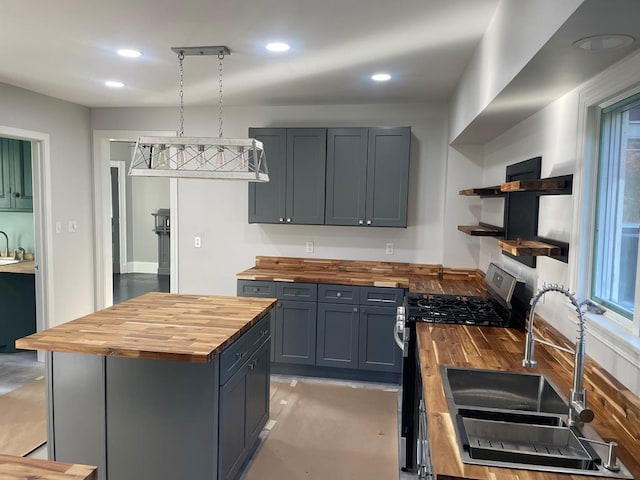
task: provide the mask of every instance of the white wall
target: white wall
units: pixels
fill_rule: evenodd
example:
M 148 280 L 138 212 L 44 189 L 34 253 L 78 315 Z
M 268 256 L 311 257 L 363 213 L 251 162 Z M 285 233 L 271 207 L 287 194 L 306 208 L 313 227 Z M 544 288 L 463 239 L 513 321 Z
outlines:
M 254 265 L 255 255 L 268 255 L 438 263 L 442 263 L 445 170 L 447 127 L 446 108 L 438 105 L 346 105 L 338 106 L 254 107 L 225 107 L 224 117 L 225 137 L 245 137 L 250 126 L 412 126 L 408 224 L 408 229 L 248 224 L 248 187 L 246 183 L 204 180 L 178 180 L 179 276 L 179 291 L 185 293 L 235 294 L 235 274 Z M 104 130 L 114 129 L 163 130 L 176 125 L 178 109 L 95 109 L 92 113 L 93 128 Z M 187 108 L 185 115 L 185 135 L 217 135 L 216 108 Z M 385 255 L 385 242 L 395 242 L 395 255 Z M 304 246 L 307 241 L 315 242 L 315 253 L 306 255 Z M 202 236 L 202 248 L 193 248 L 193 236 Z
M 484 270 L 490 261 L 500 263 L 508 270 L 522 276 L 534 291 L 538 288 L 538 280 L 566 285 L 582 299 L 588 294 L 581 286 L 585 284 L 583 276 L 588 274 L 588 267 L 583 260 L 591 249 L 588 227 L 586 234 L 574 231 L 580 229 L 584 233 L 584 220 L 576 222 L 581 213 L 573 211 L 583 209 L 580 200 L 589 197 L 594 187 L 588 176 L 582 177 L 595 167 L 584 158 L 582 144 L 581 97 L 586 90 L 591 90 L 604 83 L 616 84 L 615 88 L 624 88 L 620 80 L 626 77 L 637 83 L 637 73 L 640 69 L 640 54 L 635 54 L 614 66 L 485 145 L 483 185 L 497 184 L 503 181 L 507 165 L 542 155 L 542 177 L 574 173 L 574 195 L 541 197 L 538 229 L 539 235 L 570 242 L 570 263 L 566 264 L 549 258 L 538 257 L 536 270 L 529 268 L 501 254 L 494 239 L 482 240 L 479 267 Z M 601 334 L 595 326 L 587 330 L 587 353 L 632 391 L 640 395 L 640 352 L 637 346 L 629 346 L 630 340 Z M 576 315 L 567 307 L 561 295 L 545 295 L 545 303 L 539 305 L 536 311 L 562 332 L 567 338 L 574 339 L 576 334 Z M 501 225 L 503 216 L 502 200 L 483 200 L 481 217 L 484 222 Z
M 48 134 L 50 138 L 51 180 L 51 208 L 53 221 L 60 221 L 63 228 L 61 234 L 53 234 L 52 264 L 40 266 L 53 269 L 54 293 L 54 318 L 47 319 L 52 326 L 73 319 L 92 311 L 94 307 L 94 287 L 92 211 L 92 189 L 89 112 L 87 108 L 0 83 L 0 126 L 28 130 Z M 75 220 L 79 226 L 77 232 L 69 233 L 66 227 L 69 220 Z
M 548 0 L 524 1 L 502 0 L 499 5 L 483 37 L 457 86 L 451 105 L 450 132 L 449 139 L 453 140 L 463 131 L 515 77 L 556 31 L 585 0 Z

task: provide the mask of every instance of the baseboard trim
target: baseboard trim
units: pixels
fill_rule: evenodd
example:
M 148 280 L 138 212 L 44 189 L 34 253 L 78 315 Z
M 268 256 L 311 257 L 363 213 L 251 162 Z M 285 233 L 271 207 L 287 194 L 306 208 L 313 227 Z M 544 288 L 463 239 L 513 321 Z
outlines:
M 158 262 L 128 262 L 127 267 L 127 273 L 151 273 L 158 274 Z

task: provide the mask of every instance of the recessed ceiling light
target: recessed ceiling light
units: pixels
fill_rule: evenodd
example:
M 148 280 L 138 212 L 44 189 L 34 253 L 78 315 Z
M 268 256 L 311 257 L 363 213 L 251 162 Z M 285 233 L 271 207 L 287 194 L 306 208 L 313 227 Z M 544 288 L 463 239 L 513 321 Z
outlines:
M 142 54 L 140 51 L 132 49 L 120 49 L 116 51 L 118 55 L 129 58 L 136 58 L 141 56 Z
M 387 81 L 391 79 L 391 75 L 390 75 L 386 73 L 377 73 L 373 75 L 372 74 L 371 79 L 378 82 L 383 82 Z
M 631 45 L 636 40 L 632 36 L 620 34 L 611 34 L 609 35 L 600 35 L 587 37 L 579 40 L 573 43 L 573 46 L 589 51 L 597 51 L 621 48 Z
M 274 52 L 285 52 L 287 51 L 291 48 L 288 44 L 280 42 L 273 42 L 266 45 L 267 50 Z
M 110 88 L 122 88 L 124 85 L 125 84 L 119 81 L 107 80 L 109 81 L 105 81 L 105 86 L 109 87 Z

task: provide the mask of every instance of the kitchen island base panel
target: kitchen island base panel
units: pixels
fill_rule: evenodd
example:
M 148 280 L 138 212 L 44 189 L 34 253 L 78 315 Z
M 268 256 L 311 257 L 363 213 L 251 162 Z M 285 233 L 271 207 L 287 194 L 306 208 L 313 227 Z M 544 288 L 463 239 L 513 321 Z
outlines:
M 271 363 L 271 374 L 294 376 L 317 377 L 327 379 L 333 379 L 351 381 L 360 381 L 378 383 L 384 383 L 400 385 L 400 372 L 394 372 L 364 371 L 362 370 L 348 369 L 291 364 Z
M 53 421 L 53 444 L 49 447 L 55 460 L 98 465 L 98 479 L 173 480 L 177 478 L 217 479 L 218 425 L 218 357 L 206 364 L 61 353 L 54 352 L 50 357 L 54 382 L 51 409 Z

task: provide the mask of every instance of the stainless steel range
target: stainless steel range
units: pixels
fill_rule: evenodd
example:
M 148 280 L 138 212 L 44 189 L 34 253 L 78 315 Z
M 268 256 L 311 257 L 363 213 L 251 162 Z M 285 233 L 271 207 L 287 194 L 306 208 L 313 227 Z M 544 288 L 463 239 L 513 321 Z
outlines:
M 418 293 L 410 293 L 405 296 L 404 305 L 398 308 L 396 328 L 394 335 L 397 335 L 396 341 L 403 352 L 402 385 L 401 452 L 401 466 L 404 471 L 419 472 L 421 479 L 428 469 L 425 465 L 426 461 L 425 445 L 426 439 L 421 437 L 420 423 L 425 424 L 426 418 L 421 418 L 422 402 L 422 385 L 419 373 L 415 326 L 419 322 L 446 324 L 459 324 L 482 327 L 508 327 L 523 328 L 530 295 L 527 294 L 524 283 L 511 274 L 494 264 L 490 264 L 486 272 L 484 285 L 488 296 L 450 295 L 430 292 Z

